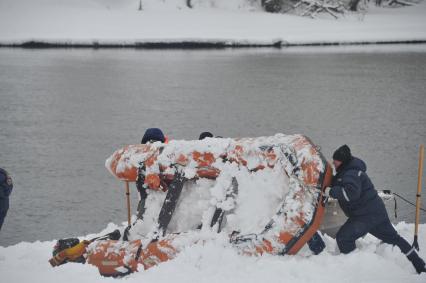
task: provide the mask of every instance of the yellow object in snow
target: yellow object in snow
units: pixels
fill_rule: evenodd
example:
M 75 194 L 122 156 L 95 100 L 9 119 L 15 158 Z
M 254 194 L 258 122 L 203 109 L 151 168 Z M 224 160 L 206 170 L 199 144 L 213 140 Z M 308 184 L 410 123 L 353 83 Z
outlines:
M 50 259 L 49 262 L 53 267 L 58 266 L 65 262 L 66 261 L 75 261 L 81 257 L 86 251 L 87 246 L 90 244 L 90 241 L 85 240 L 72 247 L 63 250 Z

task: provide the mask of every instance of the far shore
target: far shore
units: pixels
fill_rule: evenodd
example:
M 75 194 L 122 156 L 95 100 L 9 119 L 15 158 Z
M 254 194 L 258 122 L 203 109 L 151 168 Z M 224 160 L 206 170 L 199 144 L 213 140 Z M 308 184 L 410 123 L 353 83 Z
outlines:
M 325 41 L 294 43 L 289 43 L 285 41 L 278 40 L 270 43 L 242 42 L 234 42 L 225 40 L 221 41 L 184 41 L 148 41 L 128 43 L 110 42 L 100 42 L 96 41 L 90 42 L 48 41 L 38 41 L 34 40 L 17 43 L 0 43 L 0 48 L 44 49 L 63 48 L 88 49 L 216 49 L 239 48 L 276 48 L 322 46 L 343 46 L 366 45 L 384 45 L 407 44 L 426 44 L 426 39 L 419 39 L 417 40 L 400 40 L 378 41 L 353 41 L 343 42 Z

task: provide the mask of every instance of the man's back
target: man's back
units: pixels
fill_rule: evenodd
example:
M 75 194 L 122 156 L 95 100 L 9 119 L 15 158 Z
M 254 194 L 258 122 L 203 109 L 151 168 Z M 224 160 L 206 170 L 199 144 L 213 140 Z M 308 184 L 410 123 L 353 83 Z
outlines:
M 341 186 L 343 189 L 343 198 L 338 198 L 340 206 L 348 217 L 355 216 L 369 215 L 374 214 L 380 216 L 386 216 L 386 210 L 383 202 L 378 195 L 374 187 L 374 186 L 366 172 L 366 163 L 359 158 L 353 157 L 351 161 L 338 170 L 337 174 L 333 179 L 333 186 Z

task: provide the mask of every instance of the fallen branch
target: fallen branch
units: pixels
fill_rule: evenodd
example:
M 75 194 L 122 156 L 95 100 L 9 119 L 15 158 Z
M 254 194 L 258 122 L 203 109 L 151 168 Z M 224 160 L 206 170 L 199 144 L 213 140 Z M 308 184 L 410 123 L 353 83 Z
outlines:
M 401 0 L 392 0 L 386 5 L 390 6 L 395 5 L 407 6 L 411 6 L 414 4 L 412 3 Z
M 327 13 L 334 17 L 335 19 L 339 18 L 338 14 L 343 14 L 344 10 L 344 5 L 340 1 L 318 0 L 301 0 L 296 3 L 293 7 L 295 9 L 299 8 L 304 10 L 299 14 L 302 16 L 308 16 L 314 18 L 318 13 L 322 12 Z M 396 0 L 394 1 L 400 1 Z

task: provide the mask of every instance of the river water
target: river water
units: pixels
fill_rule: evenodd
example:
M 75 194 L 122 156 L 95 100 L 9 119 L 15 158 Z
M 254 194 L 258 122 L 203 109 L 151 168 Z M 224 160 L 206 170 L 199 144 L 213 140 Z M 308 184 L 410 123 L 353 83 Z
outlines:
M 11 207 L 0 234 L 0 247 L 24 241 L 49 240 L 98 232 L 110 222 L 119 223 L 126 221 L 124 186 L 112 177 L 104 167 L 105 159 L 115 150 L 127 144 L 139 143 L 146 127 L 160 127 L 171 139 L 196 139 L 201 131 L 209 131 L 225 137 L 236 137 L 300 133 L 308 136 L 321 147 L 323 152 L 329 159 L 334 149 L 346 142 L 352 149 L 353 153 L 366 161 L 369 174 L 377 188 L 390 189 L 414 201 L 417 183 L 418 144 L 426 142 L 426 45 L 412 45 L 408 46 L 388 46 L 226 50 L 90 50 L 58 49 L 44 50 L 0 49 L 0 166 L 8 170 L 14 179 L 14 190 L 11 197 Z M 408 222 L 414 222 L 414 208 L 399 201 L 398 218 Z M 136 201 L 137 195 L 132 190 L 132 197 Z M 426 222 L 424 213 L 421 222 Z

